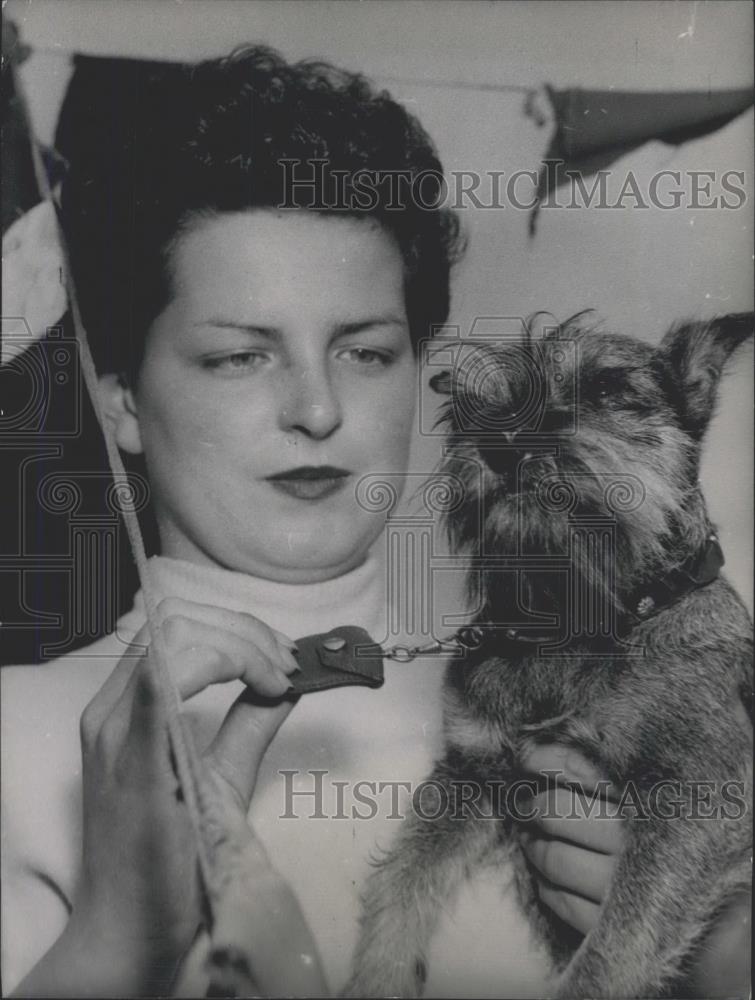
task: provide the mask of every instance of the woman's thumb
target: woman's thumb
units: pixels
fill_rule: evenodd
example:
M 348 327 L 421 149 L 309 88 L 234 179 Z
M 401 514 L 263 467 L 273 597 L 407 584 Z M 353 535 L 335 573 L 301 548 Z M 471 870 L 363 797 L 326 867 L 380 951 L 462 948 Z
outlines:
M 249 688 L 245 688 L 231 707 L 208 751 L 208 763 L 212 770 L 230 786 L 244 808 L 248 808 L 254 789 L 260 764 L 268 746 L 297 700 L 291 697 L 274 701 L 262 699 Z

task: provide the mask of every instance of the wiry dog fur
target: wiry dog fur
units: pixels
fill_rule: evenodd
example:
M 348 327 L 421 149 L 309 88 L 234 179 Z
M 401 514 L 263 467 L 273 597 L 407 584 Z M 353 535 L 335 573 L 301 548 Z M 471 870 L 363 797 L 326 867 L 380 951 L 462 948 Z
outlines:
M 529 358 L 536 357 L 544 395 L 535 438 L 523 433 L 489 437 L 497 416 L 516 413 L 532 390 L 512 350 L 487 349 L 484 377 L 448 376 L 446 418 L 449 444 L 444 469 L 465 483 L 464 501 L 448 517 L 455 546 L 480 556 L 481 572 L 469 576 L 479 596 L 479 622 L 505 622 L 514 608 L 564 616 L 568 590 L 546 569 L 513 574 L 484 568 L 490 555 L 523 553 L 572 558 L 572 588 L 593 594 L 633 628 L 617 636 L 576 634 L 556 652 L 507 643 L 500 628 L 478 653 L 452 664 L 446 681 L 446 751 L 430 777 L 453 793 L 454 781 L 513 780 L 532 741 L 559 742 L 579 749 L 619 786 L 633 781 L 650 818 L 629 821 L 626 846 L 595 928 L 582 940 L 540 902 L 518 840 L 521 824 L 506 815 L 493 821 L 468 813 L 462 821 L 448 809 L 436 820 L 408 817 L 393 848 L 370 875 L 364 892 L 361 935 L 346 996 L 419 996 L 423 988 L 427 947 L 441 907 L 472 868 L 503 847 L 514 856 L 522 904 L 563 971 L 557 995 L 564 997 L 646 997 L 672 994 L 683 978 L 690 955 L 721 908 L 750 882 L 751 803 L 743 819 L 664 819 L 648 797 L 652 786 L 663 779 L 714 782 L 709 809 L 723 808 L 722 787 L 731 779 L 742 779 L 749 794 L 751 753 L 752 631 L 747 611 L 731 586 L 721 577 L 678 597 L 647 619 L 623 618 L 645 583 L 664 578 L 704 545 L 712 530 L 697 480 L 701 442 L 714 406 L 719 379 L 729 354 L 753 331 L 751 315 L 673 327 L 657 347 L 588 327 L 582 316 L 562 327 L 555 338 L 529 345 Z M 615 527 L 612 551 L 573 544 L 575 525 L 608 515 Z M 611 493 L 611 483 L 642 485 L 640 502 Z M 557 443 L 549 453 L 532 445 L 537 438 Z M 575 345 L 571 362 L 562 343 Z

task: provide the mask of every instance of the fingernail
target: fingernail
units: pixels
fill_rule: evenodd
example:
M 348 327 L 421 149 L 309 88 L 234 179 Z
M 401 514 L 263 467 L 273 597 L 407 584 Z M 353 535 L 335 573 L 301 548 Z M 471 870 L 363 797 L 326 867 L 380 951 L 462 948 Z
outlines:
M 273 669 L 276 677 L 279 683 L 281 694 L 290 692 L 294 687 L 289 678 L 279 667 L 275 666 Z
M 302 668 L 295 658 L 292 651 L 283 648 L 282 653 L 282 657 L 284 665 L 284 670 L 286 674 L 296 673 L 301 672 Z

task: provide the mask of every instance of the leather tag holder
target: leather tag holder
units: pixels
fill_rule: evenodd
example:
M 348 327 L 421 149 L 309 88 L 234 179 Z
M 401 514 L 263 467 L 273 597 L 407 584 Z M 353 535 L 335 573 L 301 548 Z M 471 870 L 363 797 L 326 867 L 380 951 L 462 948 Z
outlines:
M 360 685 L 375 688 L 381 687 L 384 681 L 382 648 L 371 639 L 366 630 L 353 626 L 342 626 L 325 633 L 295 639 L 298 650 L 296 657 L 302 671 L 289 677 L 295 688 L 292 694 L 301 694 L 349 685 Z

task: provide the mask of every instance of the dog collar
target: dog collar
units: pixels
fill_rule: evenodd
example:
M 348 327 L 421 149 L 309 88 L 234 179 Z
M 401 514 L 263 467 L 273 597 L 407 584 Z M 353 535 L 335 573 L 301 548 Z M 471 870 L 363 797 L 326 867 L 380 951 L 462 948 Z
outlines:
M 636 590 L 627 605 L 627 612 L 623 617 L 629 624 L 628 632 L 635 624 L 649 619 L 659 612 L 670 606 L 694 590 L 706 586 L 717 578 L 725 562 L 725 558 L 716 534 L 711 531 L 702 547 L 681 565 L 659 579 Z
M 617 616 L 616 637 L 622 638 L 629 634 L 636 626 L 675 604 L 688 594 L 709 584 L 717 579 L 726 560 L 715 532 L 710 532 L 703 545 L 682 564 L 661 577 L 636 589 L 629 600 L 624 602 L 625 610 Z M 503 651 L 508 646 L 521 654 L 524 649 L 555 643 L 562 639 L 557 627 L 544 628 L 524 626 L 502 628 L 489 621 L 483 621 L 459 630 L 449 641 L 468 649 L 478 648 L 492 643 L 497 651 Z

